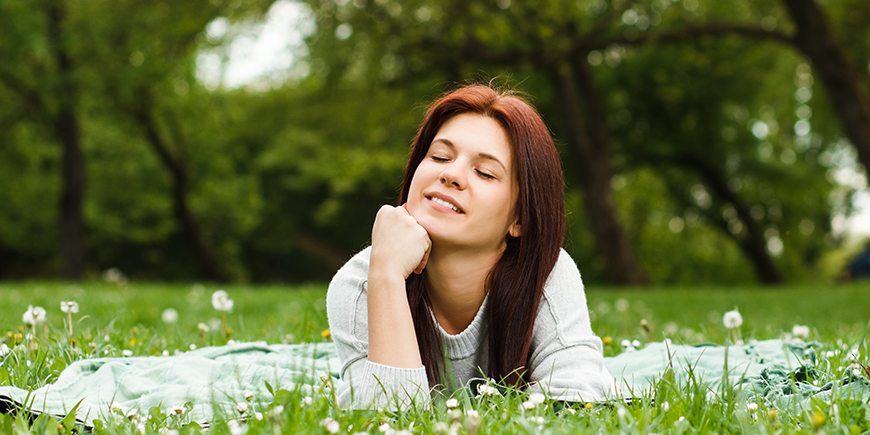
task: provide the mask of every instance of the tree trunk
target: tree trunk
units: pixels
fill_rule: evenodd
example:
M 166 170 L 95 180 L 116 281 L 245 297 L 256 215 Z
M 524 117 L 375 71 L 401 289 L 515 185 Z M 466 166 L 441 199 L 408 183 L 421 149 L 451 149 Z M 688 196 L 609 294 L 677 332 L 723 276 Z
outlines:
M 833 32 L 826 15 L 814 0 L 783 0 L 796 27 L 795 43 L 804 54 L 812 61 L 814 69 L 822 80 L 833 105 L 840 117 L 847 135 L 857 150 L 859 160 L 864 166 L 866 170 L 870 170 L 870 98 L 866 87 L 857 68 L 851 60 L 845 48 Z
M 766 240 L 762 230 L 751 216 L 749 208 L 736 194 L 729 189 L 724 175 L 712 165 L 700 158 L 684 158 L 685 167 L 700 174 L 702 178 L 715 194 L 734 207 L 738 217 L 746 229 L 746 235 L 741 237 L 730 232 L 727 222 L 721 219 L 716 220 L 723 231 L 737 242 L 739 247 L 752 263 L 759 281 L 768 285 L 784 283 L 785 279 L 772 260 L 766 249 Z
M 52 2 L 48 10 L 48 36 L 57 66 L 58 84 L 56 88 L 58 105 L 57 111 L 52 117 L 54 133 L 62 145 L 62 171 L 61 180 L 62 188 L 59 207 L 58 236 L 62 278 L 72 280 L 80 280 L 84 275 L 86 252 L 82 212 L 85 184 L 85 165 L 84 158 L 80 145 L 80 135 L 79 124 L 76 112 L 78 89 L 75 82 L 73 66 L 64 44 L 64 37 L 62 28 L 66 13 L 62 0 Z
M 645 285 L 650 282 L 640 267 L 619 221 L 613 199 L 611 180 L 613 175 L 612 160 L 609 144 L 609 135 L 604 118 L 605 110 L 600 96 L 597 92 L 591 73 L 581 62 L 572 64 L 564 63 L 558 69 L 554 78 L 558 102 L 569 144 L 575 151 L 577 157 L 574 163 L 578 167 L 585 194 L 585 207 L 599 251 L 604 255 L 608 280 L 612 285 Z M 581 109 L 581 101 L 574 82 L 580 82 L 586 110 Z
M 186 169 L 182 163 L 171 154 L 168 144 L 163 139 L 159 133 L 156 121 L 147 98 L 145 97 L 141 100 L 141 106 L 136 108 L 134 114 L 137 121 L 144 131 L 148 142 L 159 157 L 165 168 L 170 173 L 174 215 L 180 225 L 180 230 L 192 248 L 203 272 L 208 279 L 219 281 L 228 281 L 229 277 L 223 271 L 202 234 L 202 230 L 190 209 L 188 202 L 189 180 Z

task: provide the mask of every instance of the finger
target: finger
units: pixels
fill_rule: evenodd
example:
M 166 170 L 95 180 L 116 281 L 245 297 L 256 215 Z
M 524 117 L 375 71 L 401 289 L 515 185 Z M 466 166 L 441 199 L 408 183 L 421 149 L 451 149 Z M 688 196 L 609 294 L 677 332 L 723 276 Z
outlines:
M 419 274 L 425 269 L 426 264 L 427 264 L 431 249 L 431 243 L 430 241 L 429 245 L 424 254 L 419 265 L 415 268 L 414 273 Z

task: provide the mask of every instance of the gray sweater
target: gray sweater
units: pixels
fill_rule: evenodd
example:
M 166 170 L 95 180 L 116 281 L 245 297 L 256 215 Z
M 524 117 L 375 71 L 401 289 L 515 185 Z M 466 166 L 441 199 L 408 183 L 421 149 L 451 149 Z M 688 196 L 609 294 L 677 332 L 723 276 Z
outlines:
M 604 366 L 601 341 L 591 329 L 583 284 L 577 267 L 567 252 L 561 250 L 559 258 L 545 285 L 532 336 L 529 366 L 532 392 L 542 392 L 554 399 L 591 402 L 608 398 L 613 390 L 613 380 Z M 330 283 L 327 296 L 327 312 L 331 333 L 342 364 L 340 371 L 341 382 L 337 387 L 338 400 L 343 407 L 362 408 L 404 408 L 412 402 L 426 407 L 430 398 L 425 368 L 397 368 L 368 361 L 367 287 L 370 247 L 356 255 L 338 271 Z M 451 335 L 437 326 L 445 342 L 456 385 L 460 387 L 473 378 L 483 376 L 488 360 L 486 333 L 488 325 L 485 299 L 472 323 L 459 334 Z

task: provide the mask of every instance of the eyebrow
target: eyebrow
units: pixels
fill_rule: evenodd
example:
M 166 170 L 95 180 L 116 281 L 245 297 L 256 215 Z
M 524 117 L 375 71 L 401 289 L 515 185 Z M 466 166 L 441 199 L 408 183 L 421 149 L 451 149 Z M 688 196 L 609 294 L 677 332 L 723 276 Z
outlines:
M 478 157 L 484 159 L 493 161 L 499 164 L 503 168 L 505 172 L 509 172 L 507 168 L 503 162 L 495 156 L 491 154 L 485 153 L 478 153 Z M 452 141 L 448 139 L 444 138 L 437 138 L 432 141 L 432 144 L 439 142 L 443 143 L 447 146 L 452 149 L 456 148 Z

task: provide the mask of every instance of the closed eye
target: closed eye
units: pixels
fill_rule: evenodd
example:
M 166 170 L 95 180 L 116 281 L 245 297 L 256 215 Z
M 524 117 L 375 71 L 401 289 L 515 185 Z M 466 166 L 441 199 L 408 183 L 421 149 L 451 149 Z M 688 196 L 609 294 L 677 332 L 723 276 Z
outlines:
M 434 155 L 430 157 L 433 161 L 440 162 L 447 162 L 449 159 L 445 157 L 437 156 Z
M 497 177 L 482 171 L 478 170 L 476 171 L 478 175 L 486 179 L 494 179 Z

